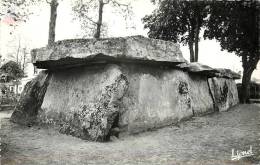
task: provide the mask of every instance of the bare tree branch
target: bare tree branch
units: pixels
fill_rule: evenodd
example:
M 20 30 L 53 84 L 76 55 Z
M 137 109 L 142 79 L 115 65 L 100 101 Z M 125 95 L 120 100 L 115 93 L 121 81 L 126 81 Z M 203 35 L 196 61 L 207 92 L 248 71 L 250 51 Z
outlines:
M 51 4 L 51 1 L 46 0 L 47 3 L 50 4 Z
M 96 28 L 96 32 L 94 36 L 95 38 L 99 38 L 102 34 L 104 30 L 103 27 L 103 10 L 105 5 L 108 5 L 117 10 L 117 13 L 121 14 L 124 19 L 127 20 L 127 17 L 131 15 L 131 8 L 130 3 L 126 4 L 120 2 L 122 1 L 119 0 L 77 0 L 73 9 L 77 17 L 77 18 L 74 19 L 78 19 L 82 22 L 80 27 L 84 28 L 87 33 L 90 33 L 89 29 L 91 29 L 87 26 L 95 26 Z
M 92 22 L 92 23 L 97 24 L 98 24 L 98 23 L 89 17 L 85 15 L 85 18 Z
M 115 0 L 111 0 L 111 1 L 113 4 L 119 6 L 117 7 L 123 6 L 128 8 L 129 6 L 129 4 L 127 4 L 119 3 L 119 2 Z
M 87 12 L 86 8 L 85 10 L 86 5 L 83 5 L 82 3 L 82 5 L 78 11 L 83 12 Z M 97 24 L 97 22 L 93 20 L 93 19 L 88 16 L 84 14 L 84 17 L 90 21 L 95 24 Z M 83 0 L 81 0 L 81 1 L 82 1 Z

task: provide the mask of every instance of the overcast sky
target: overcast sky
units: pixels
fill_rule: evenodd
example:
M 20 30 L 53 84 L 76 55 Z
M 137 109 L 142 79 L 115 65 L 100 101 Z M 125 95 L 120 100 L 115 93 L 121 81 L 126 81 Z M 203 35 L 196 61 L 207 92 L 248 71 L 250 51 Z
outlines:
M 4 56 L 9 53 L 12 53 L 14 49 L 16 49 L 18 42 L 18 38 L 21 38 L 21 45 L 31 48 L 42 47 L 47 45 L 49 16 L 49 6 L 45 3 L 40 5 L 31 9 L 36 13 L 31 16 L 28 22 L 22 24 L 10 35 L 11 28 L 1 21 L 0 26 L 0 54 Z M 124 20 L 118 15 L 111 13 L 111 8 L 105 6 L 103 19 L 107 22 L 109 28 L 108 33 L 108 37 L 116 37 L 134 35 L 142 35 L 147 36 L 147 30 L 143 30 L 143 25 L 141 19 L 146 15 L 151 13 L 156 7 L 148 0 L 133 0 L 132 4 L 134 16 L 132 16 L 133 20 L 128 22 L 127 26 Z M 229 53 L 225 51 L 221 51 L 219 44 L 214 40 L 202 40 L 199 44 L 199 62 L 213 67 L 222 68 L 228 68 L 237 72 L 242 70 L 241 59 L 233 53 Z M 72 19 L 74 18 L 73 13 L 71 10 L 71 0 L 64 0 L 59 3 L 58 9 L 56 29 L 56 40 L 59 40 L 75 38 L 81 38 L 83 34 L 78 21 Z M 189 61 L 189 51 L 187 46 L 180 46 L 184 57 Z M 254 71 L 253 77 L 260 79 L 260 64 L 258 64 L 258 69 Z M 133 24 L 135 28 L 126 28 L 126 27 Z

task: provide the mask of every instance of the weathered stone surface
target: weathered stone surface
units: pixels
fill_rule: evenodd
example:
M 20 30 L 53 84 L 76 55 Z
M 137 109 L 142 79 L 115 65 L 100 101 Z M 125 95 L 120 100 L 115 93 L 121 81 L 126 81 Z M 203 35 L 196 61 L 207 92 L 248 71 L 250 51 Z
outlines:
M 207 81 L 207 77 L 205 76 L 198 75 L 194 74 L 189 74 L 190 79 L 189 80 L 190 88 L 190 92 L 192 103 L 192 109 L 195 116 L 196 116 L 213 112 L 215 110 L 214 108 L 214 104 L 210 89 Z
M 71 69 L 64 71 L 60 71 L 54 72 L 49 86 L 45 95 L 41 110 L 38 115 L 39 122 L 49 124 L 53 124 L 59 127 L 60 132 L 73 135 L 81 138 L 96 141 L 104 141 L 108 139 L 111 132 L 111 128 L 116 128 L 119 112 L 121 101 L 128 87 L 128 80 L 116 65 L 101 66 L 102 65 L 94 67 L 86 67 Z
M 219 78 L 213 77 L 215 78 L 210 78 L 208 79 L 209 85 L 213 98 L 214 102 L 216 107 L 215 108 L 220 111 L 225 111 L 229 108 L 239 103 L 237 88 L 235 83 L 234 80 L 225 78 Z
M 129 82 L 129 88 L 123 100 L 122 114 L 120 115 L 119 126 L 124 132 L 135 133 L 179 122 L 179 121 L 190 117 L 194 115 L 197 115 L 214 111 L 213 102 L 209 89 L 206 77 L 202 77 L 198 75 L 193 75 L 191 76 L 187 73 L 180 70 L 172 69 L 167 69 L 148 67 L 136 65 L 128 65 L 121 68 L 126 75 Z
M 176 123 L 183 119 L 188 118 L 193 115 L 191 104 L 191 100 L 190 95 L 188 89 L 189 89 L 188 74 L 184 72 L 176 70 L 166 70 L 162 68 L 156 68 L 147 66 L 133 65 L 123 65 L 122 69 L 126 76 L 129 82 L 129 88 L 126 94 L 126 97 L 123 98 L 123 103 L 121 109 L 121 113 L 119 121 L 119 126 L 122 132 L 135 133 Z
M 212 68 L 206 65 L 201 64 L 197 62 L 193 62 L 191 63 L 183 63 L 176 65 L 176 67 L 188 72 L 189 72 L 202 75 L 209 77 L 218 77 L 234 79 L 239 79 L 242 77 L 239 74 L 229 69 L 219 68 Z
M 121 61 L 127 62 L 150 63 L 161 63 L 173 65 L 187 61 L 183 57 L 178 44 L 166 41 L 159 40 L 146 38 L 142 36 L 130 36 L 132 37 L 118 38 L 112 38 L 96 40 L 97 39 L 80 39 L 59 41 L 51 48 L 43 47 L 45 48 L 36 49 L 32 51 L 32 60 L 34 64 L 39 68 L 52 69 L 79 66 L 94 63 L 116 62 Z
M 46 77 L 43 86 L 36 82 L 32 83 L 28 93 L 32 93 L 34 99 L 21 102 L 36 102 L 32 110 L 21 110 L 27 113 L 15 112 L 14 116 L 20 116 L 25 115 L 24 119 L 31 117 L 41 123 L 50 124 L 56 126 L 60 132 L 68 134 L 85 139 L 96 141 L 106 141 L 112 136 L 118 136 L 124 133 L 135 133 L 172 124 L 193 116 L 212 112 L 216 110 L 222 111 L 238 103 L 237 91 L 234 81 L 237 75 L 229 70 L 221 69 L 214 69 L 208 66 L 197 63 L 186 63 L 182 56 L 178 45 L 170 42 L 145 38 L 140 36 L 133 37 L 102 39 L 98 40 L 92 39 L 68 40 L 56 42 L 53 47 L 36 49 L 32 51 L 34 65 L 40 68 L 46 68 L 51 72 L 51 76 Z M 29 91 L 37 87 L 37 91 L 42 91 L 40 97 Z M 43 94 L 45 94 L 42 104 L 40 106 Z
M 216 72 L 216 77 L 220 77 L 234 79 L 240 79 L 241 77 L 241 75 L 229 69 L 219 68 L 215 69 L 219 72 L 217 74 Z
M 61 132 L 82 138 L 97 141 L 104 141 L 108 139 L 111 134 L 131 133 L 135 133 L 172 124 L 195 115 L 212 112 L 213 110 L 213 101 L 208 87 L 207 78 L 199 75 L 190 75 L 186 72 L 179 70 L 160 67 L 145 66 L 138 64 L 126 64 L 114 65 L 109 65 L 87 66 L 79 68 L 68 69 L 65 71 L 57 71 L 53 72 L 41 109 L 38 114 L 38 118 L 39 122 L 58 126 Z
M 36 119 L 38 111 L 41 106 L 47 87 L 48 86 L 51 75 L 50 73 L 46 73 L 46 71 L 41 71 L 38 76 L 31 81 L 26 84 L 24 89 L 20 97 L 20 99 L 11 117 L 11 121 L 17 123 L 24 125 L 26 125 L 34 123 Z
M 186 63 L 178 64 L 177 67 L 182 69 L 188 72 L 194 73 L 202 75 L 209 77 L 215 77 L 218 72 L 217 70 L 206 65 L 201 64 L 197 62 L 193 62 L 191 63 Z

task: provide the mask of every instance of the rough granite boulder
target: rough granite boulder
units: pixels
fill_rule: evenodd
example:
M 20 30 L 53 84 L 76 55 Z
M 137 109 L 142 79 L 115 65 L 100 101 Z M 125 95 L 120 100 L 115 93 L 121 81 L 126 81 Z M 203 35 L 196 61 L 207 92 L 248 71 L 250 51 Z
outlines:
M 118 38 L 110 38 L 95 40 L 97 39 L 79 39 L 59 41 L 55 43 L 53 47 L 50 48 L 46 47 L 38 49 L 34 49 L 31 53 L 33 63 L 39 68 L 52 69 L 81 66 L 82 65 L 88 65 L 97 63 L 114 62 L 122 61 L 124 62 L 147 63 L 155 64 L 162 63 L 172 65 L 185 62 L 186 61 L 183 57 L 178 44 L 171 42 L 154 39 L 149 39 L 142 36 L 130 36 L 132 37 Z
M 13 112 L 11 117 L 11 121 L 17 123 L 24 125 L 28 125 L 32 124 L 36 121 L 37 117 L 38 111 L 40 108 L 46 91 L 49 83 L 49 80 L 51 76 L 51 74 L 46 71 L 41 71 L 38 76 L 26 84 L 24 89 L 22 93 L 21 94 L 20 99 L 18 103 L 15 108 L 14 112 Z

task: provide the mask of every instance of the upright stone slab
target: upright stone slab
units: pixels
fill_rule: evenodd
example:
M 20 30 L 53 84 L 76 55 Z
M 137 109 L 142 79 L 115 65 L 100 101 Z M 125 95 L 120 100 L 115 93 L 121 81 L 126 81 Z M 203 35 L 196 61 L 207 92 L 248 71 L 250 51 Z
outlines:
M 150 129 L 157 128 L 179 122 L 179 121 L 189 117 L 193 116 L 192 108 L 191 103 L 189 75 L 186 73 L 179 70 L 167 68 L 159 67 L 146 66 L 133 64 L 132 65 L 126 64 L 128 65 L 121 65 L 122 71 L 126 76 L 129 83 L 129 87 L 127 91 L 125 96 L 122 101 L 123 103 L 121 110 L 119 122 L 119 126 L 122 132 L 132 133 L 136 133 Z
M 41 123 L 52 124 L 58 126 L 60 130 L 60 132 L 73 135 L 85 139 L 97 141 L 104 141 L 108 138 L 109 132 L 113 125 L 116 118 L 118 118 L 119 108 L 122 105 L 121 100 L 128 88 L 128 81 L 119 68 L 115 65 L 101 65 L 93 67 L 86 67 L 76 68 L 53 72 L 53 75 L 50 81 L 50 84 L 45 95 L 41 108 L 38 114 L 38 119 Z
M 195 106 L 198 106 L 198 108 L 194 108 L 194 112 L 200 112 L 196 114 L 200 114 L 206 112 L 210 112 L 210 110 L 221 111 L 225 111 L 239 102 L 238 98 L 237 89 L 234 79 L 240 79 L 240 75 L 234 72 L 229 69 L 219 68 L 212 68 L 206 65 L 201 64 L 197 62 L 191 63 L 183 63 L 176 66 L 182 69 L 185 71 L 189 72 L 191 77 L 195 75 L 200 75 L 199 81 L 202 83 L 208 83 L 208 88 L 204 85 L 198 87 L 195 86 L 191 89 L 198 91 L 191 95 L 193 96 L 193 100 L 197 100 Z M 199 92 L 201 95 L 198 96 Z M 208 100 L 207 98 L 212 98 Z M 203 92 L 201 89 L 204 89 Z M 195 89 L 199 89 L 199 91 L 197 90 Z M 209 96 L 210 94 L 210 97 L 206 97 Z
M 216 77 L 208 79 L 210 90 L 211 90 L 215 106 L 215 108 L 219 111 L 225 111 L 229 109 L 231 107 L 239 103 L 237 88 L 237 87 L 234 80 L 232 79 Z
M 215 108 L 219 111 L 225 111 L 229 109 L 231 107 L 239 103 L 237 87 L 235 81 L 233 80 L 238 79 L 240 79 L 241 76 L 237 73 L 234 72 L 229 69 L 217 68 L 219 69 L 215 69 L 219 72 L 215 73 L 215 77 L 211 78 L 208 79 L 209 86 L 211 91 L 214 102 Z
M 190 80 L 191 86 L 191 96 L 193 104 L 192 104 L 194 115 L 199 115 L 212 112 L 215 111 L 214 102 L 211 91 L 208 84 L 208 78 L 215 77 L 219 72 L 217 70 L 206 65 L 201 64 L 197 62 L 193 62 L 191 63 L 185 63 L 179 64 L 178 63 L 177 68 L 183 69 L 182 70 L 189 73 Z
M 189 72 L 190 82 L 190 86 L 192 105 L 192 109 L 195 116 L 201 115 L 214 112 L 215 111 L 214 106 L 214 101 L 212 97 L 210 89 L 207 82 L 208 78 L 206 76 L 190 73 Z
M 11 117 L 11 121 L 17 123 L 24 125 L 30 125 L 36 122 L 37 118 L 38 112 L 42 104 L 45 94 L 46 91 L 49 84 L 49 79 L 50 81 L 51 74 L 46 72 L 47 71 L 43 71 L 39 73 L 39 75 L 25 85 L 25 87 L 15 108 L 14 112 L 13 112 Z

